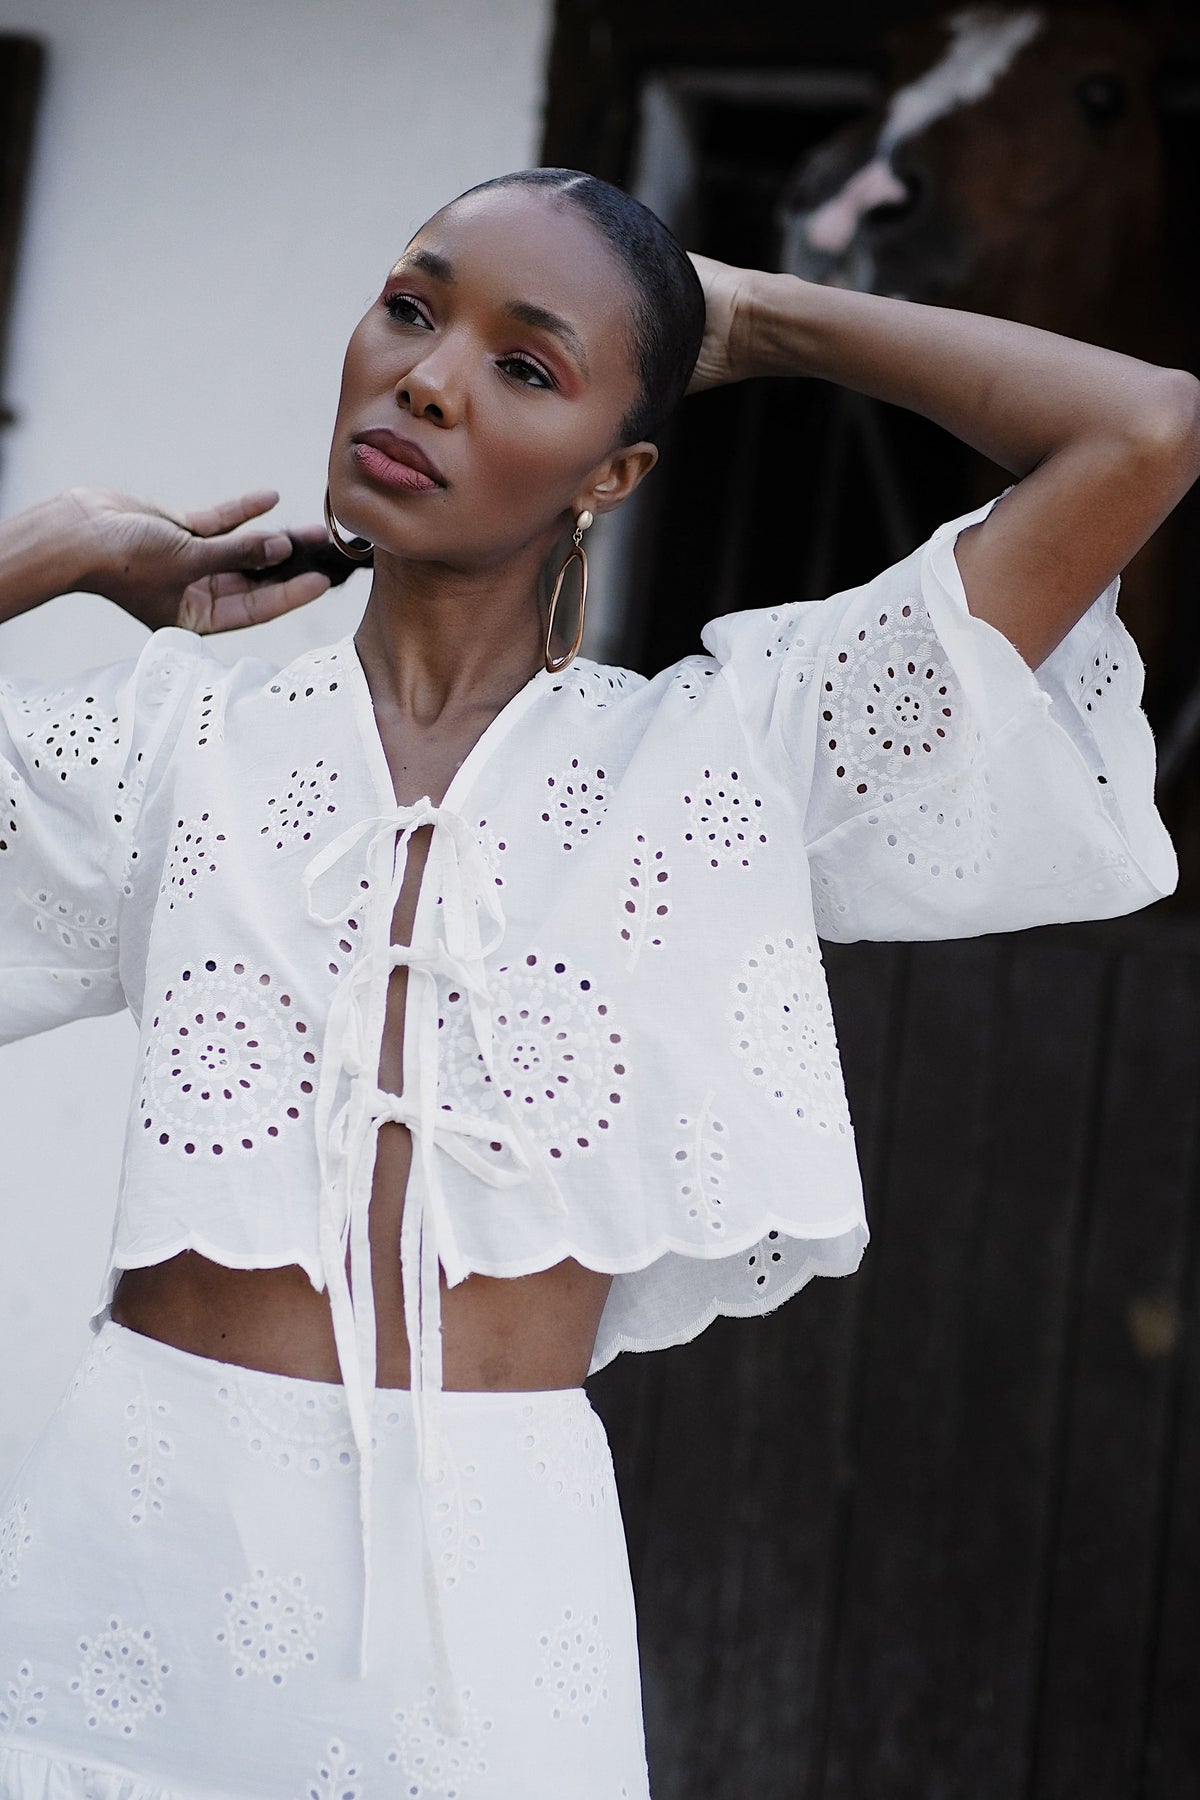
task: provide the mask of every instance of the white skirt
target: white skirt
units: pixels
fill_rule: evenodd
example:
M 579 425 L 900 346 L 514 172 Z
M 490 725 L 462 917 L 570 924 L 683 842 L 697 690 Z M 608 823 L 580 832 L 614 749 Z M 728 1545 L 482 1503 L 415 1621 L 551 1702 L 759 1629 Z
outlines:
M 435 1564 L 457 1707 L 448 1730 L 423 1581 L 411 1394 L 383 1388 L 374 1395 L 375 1519 L 369 1670 L 359 1674 L 362 1571 L 355 1448 L 341 1386 L 261 1373 L 189 1354 L 107 1321 L 103 1323 L 53 1416 L 0 1497 L 0 1795 L 5 1800 L 545 1800 L 648 1800 L 635 1615 L 625 1539 L 606 1434 L 583 1389 L 442 1393 L 443 1446 L 432 1511 Z

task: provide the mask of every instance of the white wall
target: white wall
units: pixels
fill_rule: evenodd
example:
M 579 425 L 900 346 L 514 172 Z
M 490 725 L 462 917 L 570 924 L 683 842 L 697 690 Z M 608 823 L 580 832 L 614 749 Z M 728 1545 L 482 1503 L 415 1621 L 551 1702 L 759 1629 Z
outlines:
M 537 160 L 550 0 L 34 0 L 0 0 L 0 28 L 39 35 L 50 48 L 4 394 L 20 420 L 3 438 L 0 505 L 6 514 L 74 482 L 120 487 L 169 505 L 194 505 L 261 485 L 279 488 L 281 522 L 318 520 L 344 341 L 410 234 L 433 209 L 472 182 Z M 0 1484 L 58 1398 L 81 1351 L 109 1240 L 136 1037 L 130 1017 L 80 1022 L 0 1053 Z M 104 600 L 72 595 L 2 627 L 0 668 L 52 677 L 136 653 L 146 632 Z M 363 575 L 287 619 L 211 641 L 224 655 L 288 656 L 351 628 L 367 598 Z

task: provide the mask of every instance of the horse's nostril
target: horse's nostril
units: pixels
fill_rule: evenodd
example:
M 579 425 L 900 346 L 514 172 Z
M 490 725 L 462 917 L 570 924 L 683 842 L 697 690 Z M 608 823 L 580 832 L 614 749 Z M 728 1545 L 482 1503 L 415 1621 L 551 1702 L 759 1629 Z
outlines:
M 925 181 L 917 170 L 894 169 L 893 173 L 905 190 L 904 196 L 882 201 L 868 209 L 863 215 L 862 225 L 868 229 L 884 228 L 908 218 L 919 208 L 925 192 Z

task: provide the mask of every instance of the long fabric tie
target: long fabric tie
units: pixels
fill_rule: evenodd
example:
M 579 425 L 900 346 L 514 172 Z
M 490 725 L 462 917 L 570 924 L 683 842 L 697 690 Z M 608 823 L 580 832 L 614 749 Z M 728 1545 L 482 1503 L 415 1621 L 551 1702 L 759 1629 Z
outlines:
M 444 1729 L 455 1738 L 462 1728 L 429 1521 L 429 1484 L 438 1477 L 441 1422 L 436 1399 L 442 1390 L 440 1246 L 453 1244 L 436 1153 L 439 1149 L 492 1189 L 540 1178 L 557 1212 L 567 1211 L 560 1189 L 510 1102 L 507 1117 L 483 1117 L 438 1105 L 439 1037 L 437 991 L 439 977 L 466 993 L 476 1041 L 488 1075 L 495 1079 L 493 1006 L 483 963 L 504 937 L 505 918 L 490 870 L 471 829 L 459 815 L 426 799 L 360 820 L 319 851 L 301 872 L 308 915 L 323 926 L 341 925 L 361 899 L 360 888 L 341 910 L 327 917 L 314 907 L 313 886 L 367 838 L 365 857 L 371 896 L 385 892 L 359 955 L 336 988 L 328 1013 L 315 1105 L 315 1125 L 320 1177 L 320 1246 L 338 1357 L 357 1454 L 364 1582 L 359 1673 L 367 1674 L 372 1576 L 373 1426 L 377 1343 L 368 1219 L 379 1127 L 387 1121 L 406 1125 L 417 1149 L 401 1225 L 402 1286 L 416 1442 L 424 1588 Z M 391 943 L 391 924 L 404 880 L 411 837 L 424 826 L 434 827 L 423 881 L 435 880 L 440 896 L 441 937 L 407 945 Z M 391 970 L 401 965 L 409 968 L 408 1012 L 417 1014 L 416 1066 L 405 1065 L 402 1095 L 380 1089 L 377 1077 Z M 349 1094 L 336 1104 L 343 1073 L 349 1076 Z

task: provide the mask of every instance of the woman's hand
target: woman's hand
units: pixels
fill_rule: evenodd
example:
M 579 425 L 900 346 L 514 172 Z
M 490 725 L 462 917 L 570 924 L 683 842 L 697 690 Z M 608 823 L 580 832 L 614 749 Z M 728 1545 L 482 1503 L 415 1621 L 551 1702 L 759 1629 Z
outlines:
M 723 263 L 698 253 L 689 254 L 703 285 L 706 304 L 706 326 L 699 355 L 687 392 L 694 393 L 710 387 L 743 379 L 754 372 L 748 357 L 751 323 L 750 290 L 756 272 Z
M 82 586 L 113 601 L 148 627 L 178 626 L 203 635 L 256 625 L 318 598 L 331 585 L 327 575 L 310 570 L 275 583 L 258 572 L 285 561 L 292 554 L 293 540 L 325 543 L 324 528 L 314 527 L 289 535 L 277 530 L 242 530 L 247 523 L 270 509 L 279 497 L 273 490 L 256 491 L 209 508 L 175 514 L 118 492 L 76 487 L 65 496 L 81 514 L 93 552 Z

